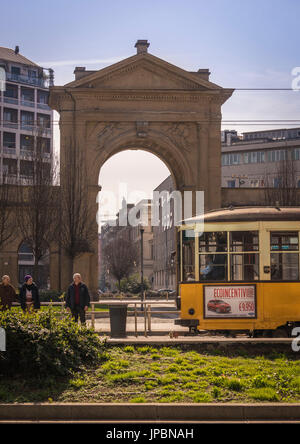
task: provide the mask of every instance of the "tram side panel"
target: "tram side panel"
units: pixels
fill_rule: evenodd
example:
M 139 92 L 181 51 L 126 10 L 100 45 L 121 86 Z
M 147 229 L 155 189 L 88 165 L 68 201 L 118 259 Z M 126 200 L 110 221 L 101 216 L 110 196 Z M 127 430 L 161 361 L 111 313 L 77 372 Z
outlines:
M 260 291 L 263 296 L 263 318 L 262 320 L 263 328 L 268 329 L 268 328 L 273 329 L 284 325 L 288 322 L 300 322 L 300 282 L 264 282 L 257 285 L 262 289 Z
M 232 310 L 226 306 L 231 304 L 225 303 L 220 307 L 217 300 L 204 297 L 205 287 L 213 287 L 209 290 L 220 287 L 232 287 L 231 283 L 223 284 L 214 284 L 206 285 L 202 283 L 189 283 L 180 285 L 181 301 L 181 315 L 182 325 L 189 326 L 189 320 L 193 324 L 198 321 L 197 329 L 204 330 L 263 330 L 274 329 L 285 325 L 289 322 L 300 322 L 300 282 L 260 282 L 253 284 L 253 282 L 240 284 L 242 288 L 255 287 L 254 311 L 245 314 L 250 317 L 240 317 Z

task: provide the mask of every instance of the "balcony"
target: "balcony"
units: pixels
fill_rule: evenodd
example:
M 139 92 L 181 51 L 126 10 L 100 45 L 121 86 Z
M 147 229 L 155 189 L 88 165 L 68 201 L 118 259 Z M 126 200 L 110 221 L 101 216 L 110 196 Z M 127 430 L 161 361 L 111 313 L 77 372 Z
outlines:
M 22 149 L 22 148 L 21 146 L 20 152 L 20 156 L 24 158 L 32 158 L 34 154 L 34 151 L 32 150 L 26 149 Z
M 20 174 L 19 179 L 19 183 L 22 185 L 32 185 L 33 183 L 33 176 L 31 175 Z
M 13 104 L 14 105 L 18 105 L 18 98 L 16 98 L 4 96 L 4 98 L 3 98 L 5 103 Z
M 21 129 L 24 130 L 28 131 L 33 132 L 35 128 L 34 123 L 21 122 Z
M 3 153 L 5 154 L 12 155 L 16 155 L 16 148 L 14 147 L 3 146 Z
M 3 182 L 7 184 L 13 185 L 18 183 L 18 181 L 17 174 L 7 173 L 5 174 L 4 172 L 3 177 Z
M 47 104 L 43 103 L 37 103 L 37 107 L 40 109 L 47 110 L 47 111 L 51 111 L 51 109 Z
M 4 120 L 3 123 L 3 127 L 9 128 L 18 129 L 18 122 L 16 122 L 9 120 Z
M 42 79 L 35 77 L 31 77 L 22 75 L 14 74 L 7 72 L 6 75 L 6 79 L 9 81 L 26 84 L 36 86 L 43 88 L 46 88 L 44 79 Z
M 35 107 L 35 103 L 36 102 L 32 101 L 21 99 L 21 105 L 24 106 L 33 108 Z

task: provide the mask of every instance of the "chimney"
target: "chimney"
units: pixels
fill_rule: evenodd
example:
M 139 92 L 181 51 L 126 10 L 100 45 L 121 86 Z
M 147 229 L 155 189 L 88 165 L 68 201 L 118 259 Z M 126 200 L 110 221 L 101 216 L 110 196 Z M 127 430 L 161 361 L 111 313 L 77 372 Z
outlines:
M 199 69 L 197 72 L 198 75 L 205 80 L 209 81 L 209 78 L 210 74 L 209 69 Z
M 19 46 L 15 46 L 15 54 L 19 54 Z
M 86 67 L 75 67 L 74 73 L 75 77 L 75 80 L 77 80 L 81 78 L 85 75 Z
M 150 45 L 147 40 L 137 40 L 135 46 L 137 49 L 137 54 L 147 53 L 148 52 L 148 48 Z

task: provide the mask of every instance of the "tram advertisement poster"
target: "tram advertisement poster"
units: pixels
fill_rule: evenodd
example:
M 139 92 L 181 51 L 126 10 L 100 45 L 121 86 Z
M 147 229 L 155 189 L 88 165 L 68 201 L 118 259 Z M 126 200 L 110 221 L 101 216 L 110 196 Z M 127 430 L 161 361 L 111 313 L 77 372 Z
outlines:
M 256 318 L 256 290 L 255 285 L 236 285 L 222 286 L 218 285 L 214 286 L 204 286 L 204 318 Z

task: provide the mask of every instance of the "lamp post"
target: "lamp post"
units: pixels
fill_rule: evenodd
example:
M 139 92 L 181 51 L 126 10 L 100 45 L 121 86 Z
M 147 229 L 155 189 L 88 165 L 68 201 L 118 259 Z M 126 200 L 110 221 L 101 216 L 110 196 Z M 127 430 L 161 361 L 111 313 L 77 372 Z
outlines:
M 144 301 L 144 291 L 143 293 L 144 287 L 144 273 L 143 254 L 143 240 L 144 228 L 140 227 L 141 241 L 140 249 L 141 255 L 140 262 L 141 260 L 141 301 Z M 144 307 L 142 303 L 141 307 L 141 311 L 143 311 Z

